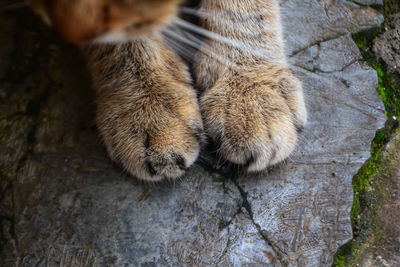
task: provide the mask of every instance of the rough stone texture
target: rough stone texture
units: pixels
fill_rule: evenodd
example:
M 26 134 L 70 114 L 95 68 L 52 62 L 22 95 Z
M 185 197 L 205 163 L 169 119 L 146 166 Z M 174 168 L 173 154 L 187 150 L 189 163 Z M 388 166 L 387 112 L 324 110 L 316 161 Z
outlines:
M 383 59 L 383 60 L 387 65 L 388 71 L 392 73 L 396 73 L 400 74 L 400 14 L 396 14 L 389 19 L 385 23 L 385 29 L 386 29 L 385 33 L 375 39 L 374 42 L 373 50 L 379 58 Z
M 373 184 L 379 183 L 377 187 L 385 187 L 381 189 L 385 192 L 384 199 L 378 200 L 384 202 L 377 215 L 376 227 L 373 228 L 368 243 L 363 246 L 363 251 L 359 257 L 358 265 L 364 267 L 375 267 L 400 266 L 400 224 L 398 223 L 400 220 L 400 128 L 398 128 L 389 142 L 386 146 L 382 154 L 380 168 L 379 172 L 372 178 Z M 372 189 L 375 191 L 378 189 Z
M 343 35 L 349 32 L 354 32 L 370 28 L 379 25 L 383 22 L 383 17 L 372 8 L 364 7 L 360 8 L 355 2 L 340 0 L 335 1 L 331 0 L 320 1 L 316 0 L 280 0 L 283 15 L 288 19 L 283 20 L 283 25 L 287 33 L 285 40 L 287 45 L 287 51 L 288 55 L 292 55 L 303 49 L 326 40 L 334 39 Z
M 148 266 L 329 266 L 338 247 L 352 237 L 349 215 L 352 201 L 351 179 L 361 165 L 369 156 L 370 143 L 376 131 L 385 121 L 383 106 L 375 91 L 377 83 L 376 73 L 359 60 L 360 54 L 348 33 L 379 25 L 383 18 L 373 10 L 348 1 L 282 0 L 286 30 L 287 48 L 294 71 L 303 80 L 310 117 L 308 125 L 300 140 L 296 151 L 287 162 L 257 176 L 246 176 L 231 171 L 225 172 L 215 169 L 215 160 L 206 154 L 180 181 L 170 183 L 146 184 L 127 176 L 108 159 L 94 127 L 92 101 L 85 67 L 76 50 L 59 42 L 55 36 L 25 9 L 3 11 L 0 20 L 0 136 L 1 202 L 0 206 L 1 234 L 0 266 L 73 266 L 77 265 Z

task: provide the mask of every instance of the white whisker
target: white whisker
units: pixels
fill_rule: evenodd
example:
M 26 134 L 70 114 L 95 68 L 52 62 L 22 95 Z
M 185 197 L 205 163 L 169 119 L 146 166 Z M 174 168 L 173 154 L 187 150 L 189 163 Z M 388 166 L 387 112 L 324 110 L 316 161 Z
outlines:
M 228 38 L 216 33 L 207 30 L 201 27 L 192 24 L 186 21 L 179 18 L 175 18 L 172 22 L 174 24 L 185 29 L 208 38 L 224 44 L 232 47 L 237 49 L 242 52 L 244 52 L 256 57 L 261 58 L 267 59 L 269 61 L 273 61 L 275 58 L 280 61 L 280 56 L 271 54 L 271 52 L 266 49 L 256 49 L 244 43 L 239 41 L 232 38 Z
M 228 61 L 228 59 L 214 53 L 212 51 L 210 48 L 207 48 L 207 45 L 197 39 L 193 36 L 192 35 L 190 39 L 186 37 L 186 38 L 176 33 L 170 29 L 169 28 L 165 28 L 163 32 L 164 32 L 164 34 L 178 41 L 180 41 L 186 43 L 186 44 L 195 48 L 200 49 L 198 52 L 204 53 L 206 55 L 216 60 L 220 63 L 230 68 L 237 69 L 238 69 L 236 65 L 232 62 Z
M 165 34 L 164 33 L 163 38 L 164 40 L 168 46 L 177 52 L 178 52 L 178 54 L 189 60 L 191 60 L 193 59 L 193 55 L 197 50 L 194 49 L 187 46 L 182 45 L 180 42 L 176 42 L 174 39 L 169 36 Z
M 215 10 L 207 10 L 207 12 L 202 9 L 197 9 L 185 6 L 181 6 L 179 10 L 183 13 L 189 15 L 204 18 L 218 17 L 219 18 L 224 15 L 228 17 L 228 13 L 227 11 Z M 240 13 L 240 15 L 245 16 L 248 18 L 255 17 L 260 15 L 260 13 L 270 13 L 270 11 L 267 7 L 263 9 L 258 9 L 255 11 L 246 10 L 246 12 L 244 13 Z

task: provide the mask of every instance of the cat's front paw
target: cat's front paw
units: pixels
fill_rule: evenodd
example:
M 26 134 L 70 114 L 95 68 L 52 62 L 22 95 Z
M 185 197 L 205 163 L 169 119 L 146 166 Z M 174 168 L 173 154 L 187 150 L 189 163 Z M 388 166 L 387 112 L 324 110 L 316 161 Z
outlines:
M 166 88 L 154 94 L 150 89 L 146 92 L 126 89 L 109 94 L 103 93 L 98 97 L 97 124 L 109 154 L 113 160 L 119 163 L 130 173 L 140 179 L 151 181 L 158 181 L 165 178 L 172 179 L 181 176 L 188 167 L 197 159 L 200 149 L 200 145 L 203 138 L 203 129 L 200 113 L 194 92 L 178 84 L 177 88 Z
M 213 86 L 205 91 L 201 99 L 201 107 L 206 132 L 219 146 L 218 152 L 224 158 L 234 163 L 245 165 L 249 172 L 262 170 L 287 158 L 294 148 L 296 143 L 298 132 L 302 130 L 305 125 L 307 115 L 300 81 L 285 66 L 271 65 L 261 68 L 253 68 L 243 72 L 231 71 L 220 76 Z

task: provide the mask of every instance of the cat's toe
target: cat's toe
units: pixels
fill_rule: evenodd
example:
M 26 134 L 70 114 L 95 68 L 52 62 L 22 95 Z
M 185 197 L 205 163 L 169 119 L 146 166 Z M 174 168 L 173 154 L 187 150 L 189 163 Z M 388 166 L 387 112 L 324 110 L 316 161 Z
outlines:
M 206 132 L 218 145 L 218 152 L 223 158 L 236 164 L 244 165 L 250 172 L 263 170 L 287 158 L 295 147 L 298 134 L 305 125 L 307 115 L 300 82 L 286 69 L 281 70 L 276 69 L 274 73 L 252 73 L 250 77 L 245 75 L 236 75 L 230 80 L 221 80 L 205 92 L 201 100 L 201 106 Z
M 198 157 L 202 140 L 202 129 L 198 126 L 195 131 L 190 127 L 185 128 L 183 124 L 182 127 L 171 128 L 171 130 L 161 130 L 157 132 L 135 134 L 121 130 L 114 135 L 109 135 L 102 131 L 107 150 L 114 161 L 118 162 L 130 173 L 140 179 L 150 181 L 158 181 L 164 179 L 173 179 L 182 175 L 188 167 L 190 167 Z
M 274 110 L 274 116 L 258 113 L 259 111 L 251 107 L 251 105 L 247 105 L 247 109 L 244 105 L 235 112 L 244 112 L 248 115 L 227 116 L 223 128 L 223 133 L 219 132 L 216 128 L 208 127 L 207 131 L 211 138 L 215 140 L 219 146 L 218 149 L 220 156 L 236 164 L 244 165 L 249 172 L 260 171 L 283 160 L 288 157 L 293 150 L 295 146 L 297 138 L 297 130 L 295 125 L 292 121 L 289 111 L 284 108 L 280 108 L 280 111 Z
M 238 135 L 239 132 L 237 127 L 226 129 L 226 134 L 220 143 L 219 152 L 221 156 L 232 162 L 242 165 L 250 172 L 260 171 L 281 161 L 288 157 L 293 150 L 295 146 L 297 138 L 297 133 L 293 124 L 289 121 L 279 123 L 267 123 L 260 125 L 260 129 L 248 128 L 245 133 Z
M 185 153 L 181 154 L 173 153 L 162 153 L 152 150 L 147 151 L 148 154 L 144 162 L 144 164 L 149 175 L 151 180 L 158 180 L 164 178 L 170 179 L 178 177 L 182 175 L 185 171 L 194 161 L 197 157 L 199 151 L 197 149 L 190 154 Z

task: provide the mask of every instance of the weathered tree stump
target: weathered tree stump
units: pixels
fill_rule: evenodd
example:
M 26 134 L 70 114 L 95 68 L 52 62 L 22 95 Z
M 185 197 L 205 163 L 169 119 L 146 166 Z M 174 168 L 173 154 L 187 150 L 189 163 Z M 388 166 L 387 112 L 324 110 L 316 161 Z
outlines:
M 126 175 L 108 159 L 96 130 L 93 118 L 93 100 L 86 68 L 78 50 L 64 44 L 27 9 L 6 10 L 0 11 L 0 141 L 1 194 L 0 217 L 2 227 L 0 265 L 5 266 L 105 265 L 128 266 L 329 266 L 338 247 L 352 238 L 349 214 L 352 202 L 351 178 L 370 155 L 369 147 L 376 130 L 383 126 L 385 119 L 384 108 L 375 90 L 377 79 L 375 71 L 361 61 L 359 51 L 349 33 L 380 25 L 384 19 L 371 8 L 358 6 L 354 1 L 282 0 L 288 54 L 294 71 L 303 81 L 310 116 L 308 125 L 301 137 L 295 153 L 283 164 L 254 177 L 219 171 L 213 167 L 213 159 L 205 155 L 181 180 L 171 183 L 146 184 Z

